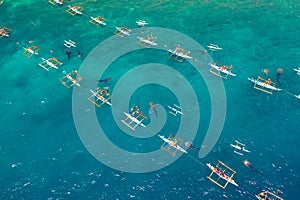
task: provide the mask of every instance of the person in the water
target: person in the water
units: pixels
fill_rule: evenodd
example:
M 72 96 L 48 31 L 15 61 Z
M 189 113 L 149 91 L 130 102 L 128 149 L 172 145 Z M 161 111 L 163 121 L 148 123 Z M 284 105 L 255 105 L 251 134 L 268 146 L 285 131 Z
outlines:
M 280 86 L 281 84 L 280 80 L 279 80 L 282 73 L 283 73 L 283 69 L 282 68 L 278 68 L 277 71 L 276 76 L 276 80 L 279 84 Z
M 268 75 L 269 71 L 268 69 L 263 69 L 262 72 L 266 75 Z
M 66 49 L 66 53 L 68 57 L 68 59 L 69 61 L 71 57 L 71 53 L 70 49 Z
M 98 82 L 102 82 L 107 83 L 113 79 L 110 78 L 106 78 L 104 79 L 100 80 L 102 79 L 98 80 Z
M 185 142 L 185 147 L 188 147 L 186 148 L 196 150 L 201 149 L 201 146 L 195 146 L 190 142 Z
M 243 162 L 245 166 L 259 174 L 262 174 L 262 172 L 258 170 L 254 167 L 250 161 L 246 160 L 243 161 Z

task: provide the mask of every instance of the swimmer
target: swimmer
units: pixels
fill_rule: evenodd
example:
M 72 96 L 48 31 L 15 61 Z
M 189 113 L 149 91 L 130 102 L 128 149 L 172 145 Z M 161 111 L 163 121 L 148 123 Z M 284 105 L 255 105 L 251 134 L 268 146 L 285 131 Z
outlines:
M 202 147 L 192 146 L 194 145 L 190 142 L 185 142 L 185 145 L 188 149 L 192 149 L 197 150 L 201 148 Z
M 282 68 L 278 68 L 277 71 L 277 78 L 278 80 L 283 72 L 283 69 Z
M 79 51 L 77 55 L 79 59 L 80 58 L 81 58 L 82 55 Z
M 262 72 L 266 75 L 268 75 L 269 71 L 268 69 L 263 69 Z
M 66 49 L 66 53 L 68 57 L 68 60 L 70 60 L 71 53 L 70 49 Z
M 252 164 L 247 160 L 244 160 L 244 165 L 248 167 L 249 168 L 253 168 Z
M 244 160 L 243 162 L 245 166 L 259 174 L 262 174 L 262 172 L 258 171 L 252 164 L 252 163 L 247 160 Z
M 200 52 L 203 54 L 207 54 L 209 52 L 206 50 L 201 50 Z
M 153 110 L 157 118 L 158 114 L 155 106 L 156 105 L 152 102 L 149 103 L 151 109 Z
M 105 82 L 106 83 L 112 80 L 111 78 L 104 78 L 106 79 L 98 80 L 98 82 Z
M 107 78 L 103 79 L 101 81 L 101 79 L 97 81 L 101 83 L 103 82 L 106 83 L 107 88 L 108 86 L 108 82 L 112 80 L 111 78 Z

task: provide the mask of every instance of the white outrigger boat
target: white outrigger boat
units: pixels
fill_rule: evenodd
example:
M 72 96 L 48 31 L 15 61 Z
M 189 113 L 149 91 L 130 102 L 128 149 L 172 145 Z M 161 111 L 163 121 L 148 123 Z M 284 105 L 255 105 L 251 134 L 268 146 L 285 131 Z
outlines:
M 78 73 L 77 70 L 73 70 L 72 72 L 68 73 L 67 74 L 64 70 L 63 72 L 65 75 L 61 78 L 59 80 L 65 87 L 70 88 L 74 85 L 78 86 L 78 87 L 82 86 L 78 83 L 83 79 Z
M 49 0 L 49 4 L 50 3 L 53 5 L 60 4 L 58 5 L 63 5 L 64 0 Z
M 148 24 L 147 22 L 143 20 L 138 20 L 140 21 L 136 21 L 137 25 L 141 26 L 145 27 L 144 26 Z
M 219 170 L 218 168 L 213 166 L 209 163 L 206 163 L 207 167 L 213 172 L 211 173 L 214 173 L 220 177 L 222 179 L 226 181 L 226 184 L 223 189 L 226 187 L 227 183 L 230 183 L 236 186 L 239 186 L 232 178 L 233 175 L 229 177 L 230 176 L 225 175 L 223 171 Z M 214 179 L 213 181 L 215 181 Z
M 244 155 L 242 152 L 250 153 L 250 151 L 245 148 L 245 144 L 240 143 L 239 141 L 235 140 L 236 144 L 230 144 L 231 147 L 235 148 L 234 153 L 241 155 Z
M 231 64 L 228 68 L 228 66 L 218 66 L 214 63 L 209 63 L 209 65 L 211 68 L 210 67 L 210 72 L 223 78 L 227 78 L 228 74 L 230 76 L 235 76 L 237 75 L 231 72 L 232 66 Z M 222 76 L 221 73 L 225 74 L 225 76 Z M 231 70 L 228 70 L 229 69 Z
M 157 46 L 157 43 L 153 41 L 152 41 L 149 39 L 142 37 L 138 37 L 136 38 L 140 41 L 138 43 L 143 46 L 149 47 L 153 46 Z M 144 44 L 144 45 L 141 44 L 145 43 Z
M 29 58 L 33 55 L 38 55 L 38 53 L 40 49 L 38 46 L 33 46 L 31 47 L 24 47 L 22 48 L 26 51 L 23 52 L 23 56 L 25 56 Z
M 221 48 L 217 45 L 213 44 L 209 44 L 208 46 L 207 44 L 207 48 L 209 48 L 209 50 L 214 51 L 222 50 L 222 48 Z
M 123 27 L 119 27 L 115 26 L 116 31 L 114 33 L 119 36 L 122 37 L 125 35 L 127 36 L 131 36 L 130 35 L 131 30 L 129 28 Z
M 57 60 L 57 59 L 53 57 L 48 59 L 46 59 L 42 57 L 41 60 L 42 58 L 43 62 L 38 64 L 40 66 L 46 70 L 49 71 L 50 68 L 58 69 L 58 66 L 56 65 L 62 65 L 62 63 Z
M 11 32 L 12 32 L 12 30 L 8 28 L 3 26 L 3 27 L 0 28 L 0 38 L 5 37 L 9 37 Z
M 272 94 L 273 89 L 275 91 L 281 91 L 282 89 L 275 87 L 275 83 L 270 81 L 270 79 L 266 80 L 262 78 L 259 75 L 257 79 L 249 78 L 247 79 L 251 82 L 254 83 L 254 88 L 270 94 Z M 261 81 L 259 80 L 263 80 L 263 82 Z M 260 87 L 257 87 L 258 86 Z
M 182 52 L 176 50 L 168 49 L 168 53 L 169 52 L 173 55 L 177 55 L 175 56 L 180 57 L 186 59 L 192 59 L 192 57 L 186 54 L 185 54 Z
M 141 113 L 134 112 L 131 114 L 129 114 L 125 112 L 122 112 L 125 114 L 126 118 L 123 120 L 120 121 L 132 130 L 135 131 L 135 129 L 137 126 L 146 127 L 142 122 L 147 118 Z
M 300 74 L 300 66 L 298 69 L 294 68 L 294 72 L 295 70 L 299 76 Z
M 171 147 L 175 148 L 175 149 L 180 151 L 184 153 L 188 153 L 188 152 L 176 143 L 176 142 L 164 137 L 165 136 L 159 135 L 157 136 L 161 139 L 167 144 Z
M 64 46 L 68 48 L 74 47 L 75 49 L 76 47 L 76 42 L 75 42 L 70 39 L 67 41 L 68 40 L 64 40 Z
M 293 95 L 297 98 L 300 99 L 300 94 L 298 95 Z
M 73 83 L 72 84 L 72 85 L 76 85 L 76 86 L 80 87 L 80 85 L 73 77 L 68 74 L 67 73 L 66 78 Z
M 135 123 L 137 124 L 135 125 L 138 125 L 142 127 L 146 127 L 142 122 L 142 120 L 138 120 L 137 118 L 133 117 L 129 114 L 125 112 L 123 112 L 126 116 L 127 117 L 133 121 Z
M 181 107 L 175 104 L 172 105 L 175 107 L 167 106 L 171 111 L 168 112 L 174 116 L 177 116 L 177 114 L 183 115 Z
M 102 93 L 100 92 L 105 90 L 102 90 L 96 90 L 96 92 L 90 89 L 89 91 L 92 93 L 92 96 L 91 96 L 87 99 L 94 104 L 99 107 L 104 104 L 106 104 L 110 106 L 112 106 L 111 102 L 109 101 L 111 98 L 110 94 L 107 94 L 108 98 L 106 98 L 99 93 Z M 103 102 L 100 104 L 97 102 L 99 101 Z M 96 100 L 93 99 L 96 98 Z
M 82 7 L 78 6 L 72 6 L 68 5 L 68 10 L 67 8 L 66 12 L 73 16 L 78 15 L 82 15 L 83 14 L 83 10 Z
M 160 139 L 161 139 L 165 142 L 161 145 L 161 149 L 165 151 L 174 156 L 175 156 L 177 151 L 179 151 L 183 153 L 187 153 L 187 151 L 180 145 L 185 145 L 185 142 L 181 139 L 172 134 L 170 134 L 168 138 L 165 137 L 161 135 L 158 135 Z
M 105 19 L 101 16 L 95 17 L 93 17 L 91 15 L 90 20 L 91 18 L 90 23 L 91 23 L 98 26 L 99 25 L 107 26 L 106 25 Z

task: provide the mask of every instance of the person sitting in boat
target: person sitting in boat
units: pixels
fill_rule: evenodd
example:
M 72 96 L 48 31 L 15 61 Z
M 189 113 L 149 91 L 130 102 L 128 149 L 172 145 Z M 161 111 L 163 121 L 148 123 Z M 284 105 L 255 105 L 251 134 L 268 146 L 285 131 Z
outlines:
M 100 93 L 102 95 L 104 93 L 105 93 L 107 97 L 109 94 L 109 89 L 108 88 L 110 87 L 104 87 L 103 91 L 102 89 Z
M 132 117 L 135 113 L 139 114 L 142 112 L 140 112 L 140 108 L 137 106 L 133 106 L 132 108 L 131 106 L 130 112 Z
M 258 197 L 260 197 L 260 200 L 273 200 L 271 198 L 267 196 L 267 192 L 263 191 L 260 193 L 259 193 Z
M 220 68 L 223 70 L 227 70 L 228 68 L 228 67 L 224 65 Z
M 271 83 L 270 77 L 269 79 L 265 81 L 265 85 L 266 84 L 270 85 Z

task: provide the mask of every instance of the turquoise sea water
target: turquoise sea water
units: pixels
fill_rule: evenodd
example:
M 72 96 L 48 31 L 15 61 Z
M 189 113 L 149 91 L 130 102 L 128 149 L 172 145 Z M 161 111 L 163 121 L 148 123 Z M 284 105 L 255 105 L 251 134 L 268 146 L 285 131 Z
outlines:
M 299 144 L 300 101 L 291 95 L 300 93 L 299 77 L 292 69 L 299 66 L 300 50 L 299 46 L 300 2 L 296 1 L 209 1 L 122 1 L 66 1 L 64 6 L 54 6 L 45 1 L 27 1 L 5 1 L 0 7 L 0 26 L 5 26 L 13 30 L 10 38 L 0 38 L 0 70 L 2 81 L 0 100 L 1 109 L 0 160 L 0 199 L 223 199 L 254 199 L 253 195 L 264 189 L 281 190 L 284 199 L 299 199 Z M 216 43 L 224 49 L 210 54 L 215 61 L 234 65 L 233 72 L 239 75 L 225 80 L 227 110 L 224 128 L 217 144 L 211 152 L 203 159 L 194 159 L 199 155 L 194 151 L 190 151 L 188 156 L 183 156 L 173 164 L 161 170 L 143 174 L 134 174 L 117 171 L 104 165 L 91 156 L 79 139 L 72 116 L 72 90 L 65 88 L 58 80 L 62 75 L 62 70 L 78 69 L 87 55 L 101 42 L 113 34 L 115 26 L 137 27 L 134 22 L 142 18 L 152 26 L 173 29 L 191 37 L 205 47 L 208 43 Z M 148 60 L 166 64 L 179 71 L 190 81 L 198 96 L 201 113 L 198 133 L 193 144 L 201 144 L 210 119 L 210 101 L 207 89 L 200 77 L 187 63 L 176 63 L 167 59 L 168 54 L 147 51 L 138 52 L 143 55 L 138 59 L 133 55 L 126 55 L 118 60 L 107 70 L 106 74 L 113 78 L 111 85 L 112 89 L 123 73 L 138 64 L 147 63 L 146 55 L 156 55 Z M 123 148 L 142 152 L 159 148 L 161 142 L 157 140 L 138 139 L 124 136 L 121 130 L 110 125 L 114 123 L 108 108 L 97 109 L 99 120 L 112 140 Z M 170 91 L 158 86 L 143 86 L 132 96 L 131 104 L 137 104 L 144 110 L 149 109 L 149 100 L 164 105 L 172 104 L 175 97 Z M 211 172 L 201 164 L 208 162 L 214 163 L 221 160 L 237 171 L 235 179 L 241 187 L 237 188 L 230 185 L 224 190 L 215 185 L 205 177 Z M 280 67 L 284 70 L 279 82 L 283 91 L 269 95 L 254 89 L 247 77 L 265 76 L 260 72 L 264 68 L 268 68 L 270 72 L 268 77 L 276 81 L 276 70 Z M 30 40 L 41 48 L 40 55 L 44 57 L 53 56 L 64 63 L 59 71 L 51 70 L 47 72 L 39 67 L 40 57 L 34 55 L 29 59 L 21 55 Z M 236 139 L 242 140 L 252 152 L 246 156 L 242 157 L 233 153 L 229 146 Z M 103 15 L 107 20 L 107 27 L 96 27 L 88 22 L 88 15 Z M 65 12 L 67 4 L 83 6 L 85 12 L 83 16 L 70 16 Z M 62 41 L 69 38 L 77 42 L 77 49 L 72 49 L 71 60 L 68 61 Z M 164 131 L 169 132 L 176 130 L 179 122 L 170 118 Z M 258 174 L 245 167 L 241 161 L 248 159 L 262 174 Z M 83 54 L 83 58 L 77 58 L 77 50 Z M 134 145 L 136 140 L 140 145 Z

